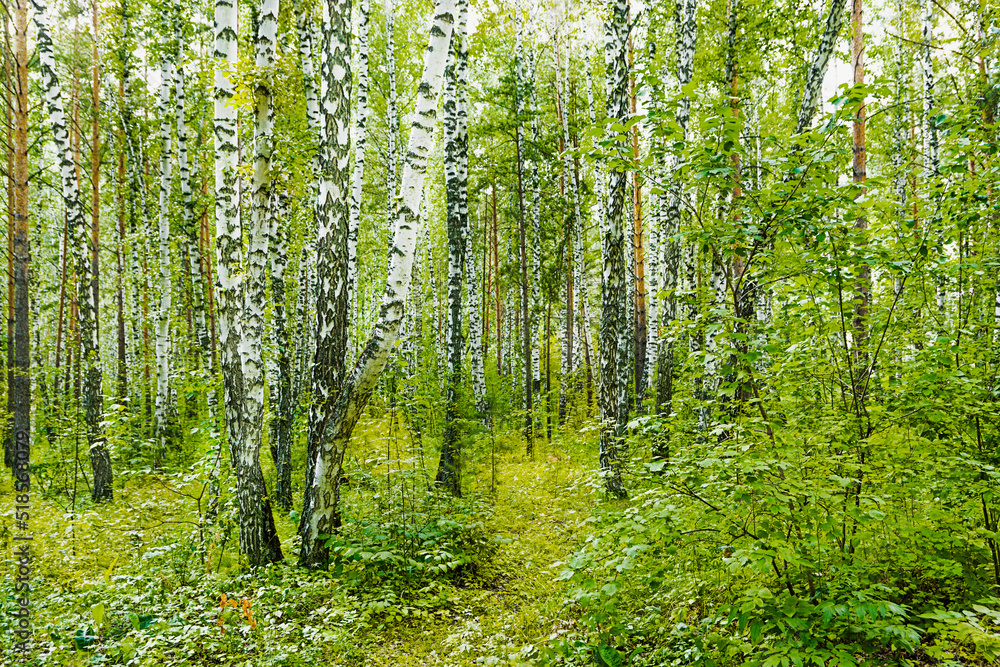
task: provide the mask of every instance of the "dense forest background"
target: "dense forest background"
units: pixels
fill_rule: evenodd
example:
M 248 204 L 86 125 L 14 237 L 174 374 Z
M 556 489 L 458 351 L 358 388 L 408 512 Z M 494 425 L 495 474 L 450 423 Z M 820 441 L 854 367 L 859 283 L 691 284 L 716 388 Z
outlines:
M 985 665 L 1000 661 L 1000 221 L 997 111 L 1000 94 L 1000 7 L 982 0 L 681 0 L 661 3 L 273 0 L 242 2 L 5 2 L 3 179 L 8 228 L 5 349 L 3 494 L 0 664 L 267 665 Z

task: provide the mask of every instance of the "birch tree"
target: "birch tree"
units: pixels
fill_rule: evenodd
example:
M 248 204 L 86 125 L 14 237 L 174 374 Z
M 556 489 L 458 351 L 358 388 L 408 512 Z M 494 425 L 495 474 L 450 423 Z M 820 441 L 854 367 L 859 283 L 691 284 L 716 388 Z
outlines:
M 436 480 L 436 484 L 456 496 L 461 496 L 461 456 L 458 402 L 462 371 L 463 346 L 462 323 L 462 293 L 466 248 L 465 232 L 468 227 L 467 170 L 468 136 L 466 114 L 466 74 L 468 46 L 465 33 L 467 10 L 466 0 L 458 0 L 456 8 L 457 14 L 450 51 L 450 62 L 446 68 L 443 110 L 448 247 L 447 365 L 447 382 L 445 426 Z
M 448 54 L 455 13 L 454 0 L 436 0 L 423 67 L 397 201 L 399 205 L 392 237 L 393 248 L 378 321 L 358 361 L 323 419 L 322 439 L 317 450 L 309 519 L 301 530 L 302 542 L 299 563 L 312 568 L 324 567 L 328 559 L 328 549 L 319 536 L 333 532 L 338 508 L 342 460 L 353 431 L 398 338 L 411 278 L 415 248 L 421 225 L 419 210 L 428 153 L 436 125 L 438 94 Z
M 806 79 L 802 100 L 799 110 L 796 131 L 797 135 L 803 132 L 810 126 L 817 109 L 823 81 L 828 65 L 844 21 L 847 0 L 831 0 L 830 8 L 822 35 Z
M 236 477 L 240 522 L 240 545 L 252 567 L 280 560 L 282 556 L 259 460 L 263 407 L 263 378 L 260 357 L 262 334 L 264 271 L 267 257 L 265 196 L 269 190 L 270 124 L 270 95 L 266 74 L 255 88 L 255 148 L 252 217 L 246 265 L 246 285 L 241 278 L 244 263 L 238 199 L 239 181 L 235 109 L 231 103 L 235 88 L 229 74 L 235 66 L 237 53 L 235 4 L 229 0 L 217 0 L 215 7 L 215 50 L 216 54 L 214 112 L 218 314 L 227 429 L 231 460 Z M 278 6 L 277 0 L 262 0 L 255 44 L 255 66 L 266 71 L 273 61 L 276 35 Z
M 348 245 L 350 206 L 350 161 L 351 75 L 350 30 L 351 0 L 324 0 L 322 4 L 322 62 L 320 76 L 320 108 L 321 114 L 319 156 L 320 177 L 316 208 L 316 277 L 317 285 L 315 354 L 312 369 L 312 402 L 309 415 L 307 439 L 307 465 L 303 507 L 299 528 L 300 534 L 307 536 L 315 504 L 313 497 L 317 460 L 328 416 L 343 382 L 346 365 L 348 326 Z M 304 541 L 299 561 L 304 565 L 309 563 L 307 546 Z
M 602 423 L 600 437 L 600 468 L 609 495 L 620 498 L 627 496 L 621 476 L 622 462 L 620 457 L 621 437 L 624 420 L 620 410 L 622 393 L 620 345 L 626 317 L 621 296 L 626 288 L 625 263 L 624 214 L 627 172 L 619 166 L 609 168 L 607 174 L 607 194 L 603 248 L 602 297 L 602 316 L 600 336 L 601 362 L 600 414 Z M 608 6 L 608 14 L 604 26 L 605 31 L 606 115 L 609 120 L 624 125 L 628 114 L 628 73 L 626 56 L 629 12 L 628 0 L 612 0 Z M 625 156 L 627 148 L 618 133 L 612 133 L 615 150 Z
M 350 215 L 348 237 L 348 308 L 354 299 L 357 268 L 357 243 L 361 212 L 365 164 L 366 130 L 368 115 L 368 71 L 369 51 L 368 40 L 369 18 L 369 0 L 358 0 L 359 22 L 357 34 L 357 52 L 358 60 L 357 83 L 357 97 L 355 117 L 355 144 L 354 149 L 355 157 L 351 188 Z
M 677 155 L 671 155 L 667 179 L 667 192 L 660 199 L 660 205 L 666 208 L 661 218 L 662 286 L 667 294 L 663 301 L 662 326 L 666 331 L 665 338 L 658 347 L 657 405 L 660 413 L 669 416 L 673 413 L 674 340 L 670 330 L 678 316 L 678 302 L 677 295 L 680 283 L 681 259 L 681 250 L 679 242 L 675 240 L 680 231 L 682 197 L 683 193 L 677 175 L 681 162 Z M 678 0 L 677 50 L 677 88 L 682 91 L 692 80 L 696 40 L 696 0 Z M 684 94 L 675 115 L 681 130 L 681 139 L 686 141 L 688 123 L 690 115 L 690 97 Z M 653 453 L 654 458 L 667 456 L 668 442 L 658 442 Z
M 74 260 L 76 266 L 79 334 L 82 345 L 80 369 L 83 377 L 81 395 L 93 474 L 92 497 L 95 502 L 109 501 L 113 499 L 113 477 L 110 454 L 104 438 L 102 425 L 103 413 L 102 378 L 98 332 L 98 316 L 93 289 L 91 236 L 80 198 L 80 188 L 56 68 L 56 63 L 47 10 L 41 0 L 33 0 L 34 18 L 38 33 L 37 42 L 43 89 L 59 163 L 62 196 L 66 211 L 67 229 L 71 230 Z M 25 282 L 23 325 L 27 327 L 27 291 Z M 19 293 L 15 287 L 16 311 L 20 306 Z M 25 327 L 25 355 L 27 355 L 28 333 Z M 27 243 L 25 239 L 22 252 L 27 252 Z M 19 276 L 15 268 L 15 281 Z
M 285 511 L 290 510 L 292 505 L 291 474 L 291 448 L 293 436 L 294 400 L 292 382 L 292 366 L 286 308 L 286 295 L 285 272 L 287 267 L 288 243 L 289 205 L 287 192 L 281 191 L 272 193 L 270 229 L 271 294 L 273 303 L 273 331 L 275 355 L 275 376 L 269 396 L 272 403 L 274 416 L 271 425 L 269 443 L 276 471 L 275 494 L 276 503 Z
M 525 150 L 524 129 L 526 86 L 525 82 L 524 61 L 522 9 L 518 6 L 515 15 L 516 44 L 515 49 L 515 74 L 517 122 L 515 143 L 517 166 L 520 262 L 521 284 L 521 335 L 523 347 L 525 430 L 526 451 L 529 457 L 533 455 L 533 386 L 531 324 L 531 315 L 529 298 L 530 290 L 528 278 L 527 233 L 527 214 L 525 206 L 524 169 Z
M 168 411 L 169 407 L 170 343 L 171 280 L 170 227 L 169 206 L 171 190 L 171 120 L 169 110 L 171 84 L 173 80 L 173 51 L 167 47 L 163 52 L 161 63 L 158 109 L 160 120 L 160 175 L 158 221 L 158 236 L 159 298 L 157 314 L 155 352 L 156 364 L 156 382 L 154 430 L 159 443 L 158 459 L 162 459 L 166 450 Z

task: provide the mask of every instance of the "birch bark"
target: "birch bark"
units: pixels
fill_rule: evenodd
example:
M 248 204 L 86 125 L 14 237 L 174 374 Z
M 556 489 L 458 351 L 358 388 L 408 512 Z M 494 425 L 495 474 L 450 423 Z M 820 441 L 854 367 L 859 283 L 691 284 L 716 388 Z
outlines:
M 319 537 L 333 531 L 338 507 L 342 460 L 348 441 L 396 342 L 399 332 L 411 278 L 416 240 L 420 231 L 419 209 L 428 154 L 436 123 L 438 98 L 455 16 L 454 0 L 436 0 L 428 43 L 400 186 L 399 210 L 392 237 L 394 246 L 378 321 L 358 361 L 325 417 L 322 441 L 317 453 L 312 497 L 314 502 L 309 521 L 302 531 L 301 564 L 313 568 L 324 567 L 328 559 L 328 550 Z

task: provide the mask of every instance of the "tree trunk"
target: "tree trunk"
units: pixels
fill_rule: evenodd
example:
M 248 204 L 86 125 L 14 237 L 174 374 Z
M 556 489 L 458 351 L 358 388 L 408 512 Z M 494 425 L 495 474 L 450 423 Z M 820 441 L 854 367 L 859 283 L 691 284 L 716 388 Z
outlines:
M 871 281 L 870 266 L 863 260 L 858 266 L 855 286 L 853 327 L 854 345 L 853 352 L 854 360 L 853 397 L 857 414 L 863 410 L 868 382 L 868 357 L 866 353 L 868 328 L 867 318 L 870 298 Z M 854 183 L 861 185 L 866 181 L 866 116 L 865 103 L 863 98 L 858 107 L 853 123 L 853 155 L 852 170 Z M 852 53 L 854 84 L 858 86 L 863 85 L 865 72 L 862 0 L 852 0 Z M 855 221 L 859 242 L 856 249 L 859 254 L 866 253 L 868 221 L 866 216 L 861 216 Z M 866 189 L 862 186 L 857 198 L 864 198 Z
M 229 103 L 235 90 L 227 69 L 235 66 L 237 52 L 235 7 L 226 0 L 219 0 L 215 6 L 216 54 L 223 61 L 215 72 L 215 122 L 217 269 L 221 361 L 225 394 L 226 420 L 231 460 L 236 477 L 240 522 L 240 543 L 251 567 L 277 561 L 282 557 L 259 460 L 263 402 L 263 379 L 260 361 L 264 290 L 264 269 L 267 259 L 266 228 L 266 195 L 269 190 L 270 124 L 270 104 L 268 82 L 262 80 L 255 91 L 255 157 L 252 224 L 246 270 L 248 284 L 242 285 L 243 258 L 239 211 L 238 151 L 236 129 L 236 111 Z M 278 6 L 277 0 L 264 0 L 261 5 L 254 58 L 258 67 L 267 68 L 273 62 Z
M 642 190 L 640 173 L 636 171 L 632 176 L 633 232 L 634 271 L 635 275 L 634 296 L 635 321 L 634 328 L 634 353 L 636 410 L 642 411 L 642 400 L 645 395 L 648 380 L 646 360 L 647 350 L 647 298 L 643 225 Z M 632 158 L 638 163 L 639 159 L 639 124 L 635 124 L 631 129 Z M 636 114 L 637 104 L 634 76 L 629 76 L 629 97 L 631 114 Z M 635 39 L 629 36 L 629 56 L 630 68 L 634 58 L 633 48 Z
M 74 236 L 75 261 L 78 284 L 79 322 L 83 360 L 80 367 L 83 374 L 82 396 L 93 475 L 92 497 L 95 502 L 113 499 L 111 459 L 103 437 L 102 420 L 102 373 L 99 354 L 98 320 L 93 288 L 93 249 L 90 243 L 92 229 L 86 220 L 80 198 L 80 189 L 55 66 L 55 59 L 45 6 L 38 0 L 34 0 L 35 20 L 38 31 L 38 47 L 43 86 L 60 163 L 60 174 L 69 227 Z M 23 316 L 25 352 L 27 358 L 28 336 L 27 268 L 25 264 Z M 18 242 L 15 232 L 15 263 L 17 263 Z M 23 305 L 16 303 L 16 313 Z M 22 326 L 19 313 L 18 329 Z M 15 280 L 19 279 L 15 266 Z M 28 358 L 23 364 L 27 368 Z
M 357 51 L 358 61 L 357 84 L 357 99 L 355 115 L 355 158 L 351 189 L 350 212 L 347 246 L 348 257 L 347 296 L 349 313 L 352 303 L 357 300 L 354 295 L 357 269 L 356 251 L 363 193 L 366 138 L 366 127 L 368 115 L 368 66 L 369 50 L 368 46 L 369 0 L 358 0 L 359 22 L 357 34 Z
M 457 0 L 457 18 L 452 39 L 450 61 L 445 71 L 445 84 L 443 110 L 448 248 L 448 280 L 447 347 L 448 359 L 445 427 L 435 483 L 457 497 L 461 497 L 461 457 L 459 413 L 458 405 L 464 342 L 462 332 L 462 293 L 466 248 L 465 232 L 468 226 L 467 183 L 467 162 L 468 140 L 466 114 L 466 69 L 468 45 L 465 32 L 467 9 L 466 0 Z
M 13 413 L 13 436 L 9 466 L 27 465 L 30 458 L 30 373 L 29 369 L 30 345 L 28 290 L 28 274 L 30 255 L 28 231 L 28 141 L 27 136 L 29 111 L 28 96 L 27 0 L 15 0 L 13 8 L 13 77 L 9 82 L 13 104 L 13 164 L 12 191 L 8 193 L 12 217 L 13 319 L 13 335 L 7 344 L 14 347 L 12 371 L 9 375 L 9 404 Z
M 321 71 L 320 185 L 316 208 L 317 230 L 317 313 L 316 346 L 312 376 L 312 403 L 309 416 L 307 448 L 307 466 L 303 507 L 298 529 L 303 539 L 299 563 L 314 568 L 321 564 L 315 560 L 317 547 L 325 563 L 326 549 L 319 541 L 319 532 L 330 534 L 339 524 L 339 516 L 331 514 L 322 531 L 310 532 L 317 501 L 313 494 L 324 483 L 320 458 L 328 419 L 343 383 L 346 364 L 348 325 L 348 261 L 347 252 L 350 204 L 349 177 L 351 82 L 350 26 L 351 0 L 324 0 L 322 4 L 323 61 Z
M 620 453 L 623 424 L 620 411 L 621 375 L 619 367 L 621 335 L 625 322 L 621 295 L 625 289 L 625 244 L 623 224 L 627 172 L 620 167 L 608 169 L 607 180 L 608 184 L 603 249 L 601 347 L 601 373 L 600 406 L 601 410 L 600 467 L 608 493 L 617 498 L 624 498 L 627 494 L 621 477 L 622 465 Z M 628 0 L 612 0 L 608 6 L 608 16 L 605 22 L 606 114 L 612 121 L 625 124 L 628 112 L 628 76 L 626 55 L 629 9 Z M 615 148 L 624 155 L 628 147 L 619 139 L 614 139 Z
M 665 338 L 659 346 L 656 404 L 661 415 L 669 416 L 673 413 L 674 339 L 672 328 L 678 317 L 678 300 L 681 254 L 680 244 L 674 239 L 680 231 L 682 191 L 678 176 L 680 161 L 678 157 L 672 155 L 667 180 L 669 194 L 660 195 L 660 205 L 666 208 L 661 220 L 662 226 L 661 233 L 663 265 L 663 290 L 667 293 L 663 303 L 662 319 Z M 677 88 L 682 89 L 691 81 L 696 43 L 696 0 L 678 0 L 677 53 Z M 677 119 L 682 131 L 682 140 L 686 141 L 688 120 L 690 115 L 690 97 L 684 96 L 677 111 Z M 666 458 L 669 452 L 669 441 L 665 438 L 654 445 L 653 458 Z
M 525 209 L 524 182 L 524 157 L 526 149 L 524 141 L 525 87 L 523 36 L 521 16 L 519 9 L 515 16 L 516 44 L 515 48 L 516 72 L 516 107 L 518 117 L 516 131 L 516 150 L 518 189 L 518 200 L 521 288 L 521 335 L 523 346 L 524 378 L 524 394 L 526 455 L 533 458 L 533 384 L 534 374 L 532 369 L 533 365 L 531 332 L 532 328 L 529 295 L 527 243 L 527 214 Z
M 161 463 L 166 451 L 169 401 L 170 323 L 172 277 L 171 273 L 169 205 L 171 192 L 171 126 L 169 108 L 171 83 L 173 79 L 173 52 L 169 48 L 164 50 L 162 58 L 158 114 L 161 120 L 160 127 L 161 146 L 158 233 L 159 287 L 160 295 L 157 314 L 155 353 L 157 374 L 154 432 L 158 442 L 158 449 L 155 456 L 157 465 Z
M 796 133 L 799 134 L 805 131 L 810 125 L 817 109 L 823 81 L 829 61 L 835 46 L 844 21 L 845 11 L 847 0 L 831 0 L 831 4 L 823 34 L 818 45 L 815 56 L 807 77 L 797 123 Z
M 274 199 L 270 229 L 272 249 L 270 254 L 271 268 L 271 296 L 273 304 L 273 324 L 274 346 L 276 353 L 276 378 L 272 385 L 274 390 L 270 397 L 274 415 L 271 424 L 269 443 L 276 470 L 275 499 L 277 504 L 286 512 L 290 510 L 292 505 L 291 476 L 291 445 L 293 437 L 294 406 L 292 394 L 292 372 L 286 310 L 286 289 L 284 276 L 287 265 L 287 226 L 290 221 L 287 194 L 281 191 Z
M 455 11 L 453 0 L 438 0 L 435 4 L 428 46 L 424 55 L 424 67 L 400 185 L 399 212 L 393 235 L 393 250 L 378 322 L 358 361 L 323 420 L 324 428 L 316 459 L 312 510 L 302 532 L 300 564 L 313 568 L 325 567 L 330 552 L 319 536 L 334 531 L 338 507 L 342 460 L 350 436 L 368 401 L 398 336 L 411 277 L 416 240 L 420 231 L 419 209 L 428 151 L 433 137 L 440 85 L 447 57 Z

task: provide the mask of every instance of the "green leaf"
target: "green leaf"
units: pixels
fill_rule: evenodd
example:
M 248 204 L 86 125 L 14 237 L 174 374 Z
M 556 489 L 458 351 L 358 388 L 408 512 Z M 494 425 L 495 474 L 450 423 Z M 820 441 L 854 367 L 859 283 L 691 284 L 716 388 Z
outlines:
M 594 654 L 596 662 L 602 667 L 623 667 L 623 660 L 621 654 L 614 648 L 605 644 L 601 644 L 595 648 Z

